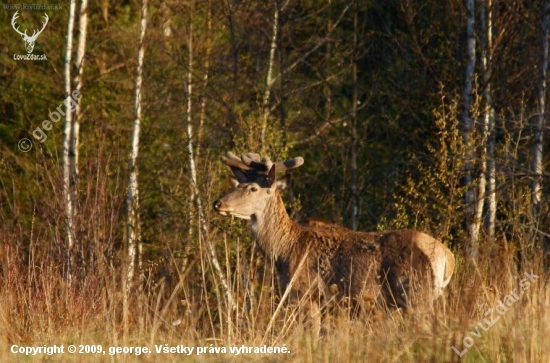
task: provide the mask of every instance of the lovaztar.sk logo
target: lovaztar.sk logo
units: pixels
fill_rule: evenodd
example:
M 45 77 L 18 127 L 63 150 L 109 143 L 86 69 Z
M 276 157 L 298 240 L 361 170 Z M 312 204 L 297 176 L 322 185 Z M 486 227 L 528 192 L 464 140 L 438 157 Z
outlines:
M 32 35 L 30 37 L 27 33 L 27 29 L 23 32 L 18 29 L 21 27 L 16 24 L 17 17 L 19 19 L 18 11 L 12 16 L 11 24 L 14 30 L 19 34 L 20 34 L 25 44 L 27 54 L 23 55 L 14 54 L 14 60 L 47 60 L 47 56 L 44 54 L 40 55 L 36 55 L 32 54 L 34 49 L 35 43 L 38 37 L 43 31 L 48 23 L 49 19 L 48 15 L 44 12 L 44 17 L 45 21 L 41 23 L 44 25 L 39 31 L 34 30 Z

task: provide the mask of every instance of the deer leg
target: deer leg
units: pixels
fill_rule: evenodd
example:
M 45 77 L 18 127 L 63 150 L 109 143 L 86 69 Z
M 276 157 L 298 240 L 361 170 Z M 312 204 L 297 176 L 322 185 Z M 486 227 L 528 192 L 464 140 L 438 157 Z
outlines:
M 394 267 L 384 269 L 381 275 L 382 292 L 386 303 L 389 306 L 402 309 L 406 311 L 410 308 L 409 293 L 409 289 L 410 281 L 408 277 L 400 272 L 398 268 Z

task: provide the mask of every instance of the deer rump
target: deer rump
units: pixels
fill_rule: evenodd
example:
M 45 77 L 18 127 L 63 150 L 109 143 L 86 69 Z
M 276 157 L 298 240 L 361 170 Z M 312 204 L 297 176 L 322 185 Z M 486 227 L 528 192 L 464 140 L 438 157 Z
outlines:
M 386 306 L 400 308 L 406 311 L 428 298 L 428 302 L 439 295 L 441 287 L 437 287 L 434 271 L 438 267 L 432 265 L 429 253 L 436 253 L 436 240 L 425 234 L 411 230 L 375 232 L 355 232 L 340 226 L 334 225 L 318 228 L 303 226 L 303 231 L 300 235 L 303 241 L 297 241 L 292 252 L 287 256 L 278 256 L 275 262 L 281 293 L 285 292 L 295 272 L 299 273 L 292 287 L 292 295 L 294 299 L 308 295 L 314 301 L 325 302 L 334 301 L 354 310 L 366 310 L 374 306 L 380 308 Z M 299 268 L 302 259 L 307 252 L 303 268 Z

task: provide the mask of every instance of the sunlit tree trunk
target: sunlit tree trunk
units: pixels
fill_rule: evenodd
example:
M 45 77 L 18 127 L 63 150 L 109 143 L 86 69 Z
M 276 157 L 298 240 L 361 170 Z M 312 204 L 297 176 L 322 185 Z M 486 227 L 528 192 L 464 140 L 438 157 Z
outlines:
M 204 73 L 202 81 L 203 81 L 203 94 L 201 98 L 200 107 L 199 125 L 197 131 L 196 158 L 199 159 L 202 145 L 203 137 L 204 123 L 206 116 L 206 107 L 207 103 L 206 90 L 208 89 L 210 66 L 210 62 L 212 46 L 212 1 L 208 0 L 207 20 L 206 39 L 206 53 L 204 61 Z
M 128 298 L 134 284 L 134 278 L 137 264 L 138 270 L 141 266 L 141 242 L 139 212 L 139 195 L 138 172 L 138 166 L 137 162 L 138 158 L 140 138 L 140 131 L 142 116 L 142 91 L 143 69 L 145 50 L 145 45 L 144 41 L 147 27 L 148 0 L 143 0 L 141 5 L 140 28 L 135 85 L 134 102 L 134 111 L 135 115 L 131 140 L 131 149 L 129 157 L 129 165 L 128 184 L 126 197 L 127 211 L 127 217 L 126 230 L 128 261 L 124 296 L 125 314 L 125 319 L 127 318 Z
M 73 111 L 71 108 L 71 103 L 66 101 L 63 150 L 62 158 L 63 198 L 65 213 L 65 231 L 67 242 L 68 263 L 67 272 L 67 276 L 69 284 L 72 282 L 74 271 L 74 250 L 75 238 L 74 195 L 71 189 L 74 187 L 71 182 L 71 159 L 70 150 L 72 142 L 73 130 Z M 71 96 L 72 87 L 71 82 L 71 68 L 73 44 L 73 35 L 76 0 L 71 0 L 69 4 L 69 16 L 68 20 L 66 50 L 64 64 L 64 92 L 67 101 Z
M 275 54 L 277 47 L 277 39 L 279 20 L 279 5 L 277 0 L 274 1 L 275 5 L 273 19 L 272 36 L 271 40 L 270 53 L 267 74 L 266 83 L 266 87 L 263 98 L 262 107 L 262 122 L 260 140 L 260 150 L 265 151 L 265 137 L 267 129 L 268 121 L 270 114 L 269 99 L 270 101 L 271 90 L 273 83 L 273 71 L 275 59 Z
M 541 181 L 543 172 L 543 140 L 544 130 L 546 123 L 545 101 L 546 95 L 546 77 L 548 62 L 548 39 L 550 23 L 550 1 L 544 0 L 544 12 L 542 22 L 542 37 L 539 70 L 539 76 L 537 94 L 537 108 L 533 126 L 534 134 L 532 165 L 533 178 L 532 187 L 532 212 L 535 221 L 538 217 L 542 193 Z
M 194 151 L 194 133 L 192 119 L 193 104 L 192 100 L 193 90 L 193 37 L 192 10 L 189 17 L 188 56 L 187 91 L 187 113 L 186 120 L 187 124 L 186 131 L 187 144 L 192 194 L 190 199 L 192 204 L 195 204 L 198 216 L 200 242 L 205 241 L 209 253 L 211 262 L 223 288 L 228 304 L 231 310 L 236 310 L 236 304 L 231 291 L 222 270 L 215 251 L 214 247 L 208 238 L 208 228 L 201 198 L 199 192 Z
M 282 150 L 286 150 L 288 142 L 287 125 L 286 103 L 285 105 L 286 97 L 286 75 L 281 71 L 279 73 L 278 82 L 280 99 L 278 104 L 279 116 L 279 121 L 281 136 L 280 144 Z M 283 34 L 283 28 L 279 26 L 279 38 L 278 65 L 279 70 L 282 70 L 285 68 L 285 46 L 282 42 L 285 38 Z M 278 11 L 281 12 L 282 8 Z
M 81 0 L 79 19 L 79 34 L 76 57 L 75 61 L 77 68 L 77 73 L 74 80 L 75 89 L 82 93 L 83 74 L 84 72 L 85 56 L 87 36 L 88 18 L 88 0 Z M 82 113 L 81 102 L 78 102 L 75 111 L 75 117 L 73 121 L 72 135 L 69 154 L 71 161 L 71 167 L 75 185 L 78 179 L 79 145 L 79 136 L 80 124 Z
M 483 80 L 483 96 L 485 105 L 483 116 L 483 132 L 486 145 L 481 145 L 486 148 L 486 174 L 487 186 L 486 190 L 487 214 L 485 221 L 485 230 L 488 238 L 493 239 L 495 234 L 496 212 L 496 174 L 495 151 L 494 114 L 495 114 L 492 93 L 491 82 L 493 45 L 493 39 L 492 34 L 493 30 L 492 19 L 492 0 L 485 0 L 480 5 L 481 46 L 481 53 Z M 481 219 L 481 213 L 482 205 L 479 205 L 478 215 Z
M 470 110 L 472 103 L 472 92 L 474 77 L 476 56 L 475 21 L 475 15 L 474 0 L 466 0 L 466 65 L 465 80 L 463 88 L 463 100 L 462 129 L 463 140 L 466 150 L 464 172 L 464 184 L 466 189 L 465 200 L 465 225 L 469 236 L 469 240 L 465 241 L 463 246 L 465 257 L 471 259 L 475 259 L 475 252 L 474 248 L 478 235 L 478 229 L 476 229 L 475 216 L 475 193 L 472 176 L 473 163 L 474 159 L 474 148 L 471 136 L 473 129 L 473 123 L 471 117 Z
M 210 60 L 212 44 L 211 38 L 212 36 L 212 4 L 210 0 L 208 2 L 207 20 L 206 41 L 206 54 L 203 62 L 204 68 L 204 73 L 202 79 L 203 93 L 200 98 L 200 104 L 199 123 L 195 138 L 196 142 L 194 146 L 194 160 L 199 160 L 201 150 L 203 135 L 204 124 L 206 113 L 207 98 L 205 94 L 208 86 L 209 76 Z M 189 230 L 189 236 L 193 236 L 195 232 L 195 225 L 193 222 L 194 217 L 197 213 L 195 206 L 195 194 L 193 190 L 191 190 L 191 196 L 189 208 L 189 219 L 190 223 Z M 187 102 L 191 102 L 190 97 Z
M 79 139 L 80 123 L 82 115 L 81 99 L 77 101 L 75 98 L 76 103 L 72 128 L 69 153 L 69 158 L 72 188 L 71 189 L 73 204 L 77 206 L 77 194 L 79 182 Z M 75 62 L 77 67 L 74 79 L 74 86 L 80 95 L 82 95 L 83 76 L 84 70 L 88 20 L 88 0 L 81 0 L 79 15 L 79 35 Z M 83 253 L 83 246 L 80 246 L 80 252 Z

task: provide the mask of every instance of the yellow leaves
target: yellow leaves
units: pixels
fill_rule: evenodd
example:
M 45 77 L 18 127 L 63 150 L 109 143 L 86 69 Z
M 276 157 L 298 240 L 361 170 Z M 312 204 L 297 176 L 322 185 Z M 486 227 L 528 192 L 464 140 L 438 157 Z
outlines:
M 409 175 L 407 175 L 405 184 L 400 186 L 396 197 L 396 218 L 392 223 L 394 228 L 416 228 L 431 231 L 437 231 L 438 235 L 444 231 L 448 231 L 452 225 L 460 225 L 462 202 L 461 174 L 465 158 L 465 151 L 458 118 L 460 102 L 459 96 L 448 101 L 441 88 L 441 103 L 439 107 L 432 110 L 436 130 L 434 138 L 425 140 L 424 148 L 428 152 L 424 154 L 416 153 L 411 156 L 412 163 Z

